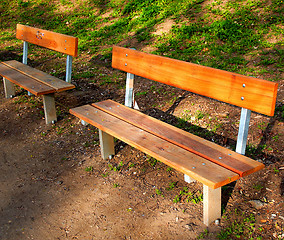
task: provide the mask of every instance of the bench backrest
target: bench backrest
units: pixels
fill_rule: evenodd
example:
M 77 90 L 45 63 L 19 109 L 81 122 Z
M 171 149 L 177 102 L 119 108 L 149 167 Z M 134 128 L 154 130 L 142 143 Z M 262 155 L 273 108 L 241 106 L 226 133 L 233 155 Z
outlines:
M 28 26 L 19 24 L 17 24 L 17 26 L 16 37 L 21 40 L 34 44 L 53 50 L 69 55 L 76 57 L 78 52 L 78 38 L 45 30 Z
M 76 57 L 78 53 L 78 38 L 45 30 L 24 25 L 20 24 L 17 24 L 17 28 L 16 35 L 17 38 L 24 41 L 23 48 L 23 58 L 22 63 L 27 64 L 28 47 L 28 43 L 36 44 L 37 45 L 53 50 L 66 54 L 67 54 L 66 67 L 66 76 L 65 80 L 70 83 L 71 81 L 72 67 L 72 63 L 73 57 Z
M 241 107 L 241 114 L 236 149 L 236 153 L 245 154 L 251 111 L 253 111 L 267 115 L 274 116 L 278 84 L 276 83 L 225 71 L 182 61 L 145 53 L 130 49 L 114 46 L 112 57 L 112 67 L 122 70 L 127 72 L 126 87 L 125 105 L 129 107 L 133 107 L 133 101 L 134 97 L 133 92 L 134 74 L 142 77 L 160 82 L 169 85 L 218 100 L 224 102 Z
M 221 70 L 203 66 L 187 62 L 145 53 L 130 49 L 115 46 L 113 47 L 112 64 L 113 67 L 142 77 L 163 83 L 218 100 L 267 115 L 273 116 L 275 107 L 277 91 L 277 83 L 246 76 Z

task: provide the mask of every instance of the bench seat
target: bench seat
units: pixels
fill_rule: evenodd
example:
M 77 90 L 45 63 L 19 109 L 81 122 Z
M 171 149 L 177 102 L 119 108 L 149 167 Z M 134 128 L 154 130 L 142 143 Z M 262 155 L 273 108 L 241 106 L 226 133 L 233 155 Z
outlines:
M 52 93 L 59 92 L 75 88 L 76 87 L 72 84 L 64 81 L 39 70 L 33 68 L 27 65 L 22 63 L 15 60 L 0 62 L 0 75 L 1 75 L 8 80 L 37 96 Z
M 4 89 L 6 98 L 12 98 L 15 94 L 14 83 L 28 91 L 28 95 L 33 94 L 37 96 L 42 96 L 45 115 L 45 120 L 46 124 L 55 123 L 57 120 L 54 93 L 71 89 L 76 87 L 71 83 L 72 65 L 72 59 L 77 56 L 78 48 L 78 38 L 42 29 L 32 27 L 20 24 L 17 24 L 16 33 L 16 38 L 22 40 L 23 40 L 23 52 L 22 63 L 14 60 L 10 61 L 0 62 L 0 73 L 3 77 Z M 67 54 L 66 65 L 66 72 L 65 81 L 33 68 L 27 65 L 28 59 L 28 49 L 29 43 L 33 44 L 65 54 Z
M 264 168 L 263 164 L 248 158 L 242 155 L 213 143 L 153 118 L 142 113 L 124 106 L 111 100 L 107 100 L 90 105 L 86 105 L 69 110 L 74 115 L 88 123 L 90 123 L 106 133 L 119 139 L 136 148 L 157 159 L 175 169 L 197 180 L 213 189 L 218 188 L 249 174 Z

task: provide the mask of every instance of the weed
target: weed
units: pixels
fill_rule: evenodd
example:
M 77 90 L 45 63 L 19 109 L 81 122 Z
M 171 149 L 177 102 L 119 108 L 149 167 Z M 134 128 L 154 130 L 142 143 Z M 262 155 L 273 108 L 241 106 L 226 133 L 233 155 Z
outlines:
M 260 184 L 255 184 L 253 187 L 254 189 L 259 190 L 263 189 L 263 186 Z
M 134 167 L 136 165 L 133 163 L 129 163 L 128 169 L 129 168 L 130 169 Z
M 267 125 L 265 122 L 261 122 L 263 123 L 259 123 L 257 127 L 262 130 L 264 131 L 266 129 Z
M 199 110 L 197 110 L 195 115 L 198 120 L 202 119 L 205 115 L 204 114 L 204 113 Z
M 111 165 L 113 164 L 108 164 L 109 170 L 112 170 L 116 172 L 121 170 L 121 169 L 123 165 L 123 161 L 122 161 L 116 166 Z
M 170 186 L 165 189 L 169 191 L 175 188 L 177 184 L 177 182 L 170 182 L 169 185 Z
M 176 195 L 173 201 L 175 203 L 181 202 L 179 201 L 181 200 L 179 195 Z
M 152 157 L 148 156 L 147 155 L 147 160 L 149 164 L 153 167 L 155 167 L 158 161 L 158 160 Z
M 171 167 L 167 167 L 166 171 L 169 172 L 170 172 L 174 169 Z
M 195 204 L 199 204 L 198 203 L 203 201 L 203 194 L 198 191 L 195 193 L 190 192 L 187 187 L 184 187 L 182 191 L 181 189 L 178 195 L 177 195 L 180 202 L 182 199 L 188 201 L 186 202 L 191 202 Z
M 138 92 L 134 95 L 138 96 L 142 96 L 147 94 L 147 91 L 142 91 L 144 92 Z
M 208 236 L 209 232 L 207 228 L 206 228 L 203 232 L 198 235 L 197 239 L 204 239 Z
M 116 183 L 114 183 L 113 186 L 115 188 L 119 187 L 120 185 Z
M 280 134 L 278 134 L 274 136 L 271 138 L 275 141 L 278 141 L 280 136 Z
M 86 167 L 85 170 L 87 172 L 92 172 L 93 170 L 93 166 L 88 166 L 90 167 Z
M 279 169 L 278 169 L 274 167 L 273 170 L 275 174 L 279 173 Z
M 46 136 L 47 134 L 47 132 L 41 132 L 40 136 L 41 135 L 42 136 Z
M 159 195 L 163 197 L 165 196 L 163 195 L 161 190 L 157 189 L 155 189 L 157 195 Z
M 101 174 L 103 178 L 104 176 L 104 178 L 108 176 L 110 174 L 107 172 L 102 174 Z
M 252 235 L 255 230 L 255 218 L 253 214 L 249 215 L 251 216 L 246 217 L 242 220 L 238 222 L 236 219 L 229 227 L 228 227 L 220 232 L 217 237 L 220 239 L 231 239 L 231 237 L 242 238 L 240 237 L 244 235 L 247 236 L 247 239 L 252 239 Z
M 66 128 L 63 126 L 59 127 L 61 126 L 58 126 L 57 129 L 56 133 L 59 135 L 61 135 L 62 134 L 64 129 Z

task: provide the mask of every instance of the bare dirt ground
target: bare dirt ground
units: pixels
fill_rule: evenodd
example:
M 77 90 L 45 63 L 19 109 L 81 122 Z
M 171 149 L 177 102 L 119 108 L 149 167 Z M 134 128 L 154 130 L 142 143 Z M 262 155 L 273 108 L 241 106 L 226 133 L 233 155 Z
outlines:
M 198 183 L 187 184 L 183 180 L 183 175 L 148 157 L 144 154 L 120 141 L 116 142 L 116 156 L 109 161 L 101 160 L 97 129 L 91 126 L 83 126 L 78 119 L 68 113 L 69 108 L 110 98 L 123 103 L 123 90 L 112 84 L 99 84 L 79 79 L 75 81 L 78 89 L 56 95 L 56 101 L 59 118 L 55 125 L 45 125 L 41 98 L 27 96 L 25 92 L 19 89 L 15 98 L 5 100 L 2 80 L 0 84 L 0 240 L 33 239 L 197 239 L 198 237 L 206 239 L 218 239 L 217 234 L 226 229 L 238 229 L 229 239 L 278 239 L 284 238 L 284 204 L 283 200 L 284 184 L 283 144 L 284 140 L 283 118 L 279 110 L 273 119 L 253 113 L 249 135 L 250 155 L 266 165 L 265 169 L 242 179 L 223 190 L 223 216 L 219 225 L 212 224 L 208 229 L 202 222 L 202 202 L 188 202 L 180 193 L 185 187 L 197 197 L 202 191 L 202 185 Z M 172 124 L 179 125 L 221 145 L 233 148 L 236 141 L 240 109 L 186 92 L 138 78 L 136 82 L 137 98 L 141 110 L 153 116 Z M 284 82 L 279 82 L 279 93 L 277 107 L 283 106 Z M 114 72 L 111 68 L 105 68 L 106 74 Z M 177 203 L 172 202 L 178 194 L 180 199 Z M 182 122 L 173 116 L 187 120 Z M 246 220 L 253 216 L 254 220 Z

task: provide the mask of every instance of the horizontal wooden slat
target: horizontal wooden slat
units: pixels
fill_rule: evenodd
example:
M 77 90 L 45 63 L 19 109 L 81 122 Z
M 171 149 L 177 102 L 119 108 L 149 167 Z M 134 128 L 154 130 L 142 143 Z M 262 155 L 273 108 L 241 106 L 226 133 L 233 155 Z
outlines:
M 113 67 L 142 77 L 160 82 L 192 92 L 215 99 L 231 104 L 258 112 L 266 115 L 273 116 L 275 107 L 277 91 L 277 83 L 246 76 L 208 67 L 173 59 L 145 53 L 130 49 L 115 46 L 113 47 L 112 64 Z
M 185 149 L 220 165 L 238 174 L 242 177 L 250 174 L 264 168 L 263 164 L 223 147 L 177 128 L 142 113 L 110 100 L 102 101 L 92 105 L 114 116 L 155 135 L 163 139 L 179 146 Z
M 78 38 L 76 37 L 66 35 L 50 31 L 32 27 L 20 24 L 17 24 L 17 28 L 16 35 L 17 38 L 34 44 L 66 54 L 76 57 L 78 52 Z
M 220 187 L 238 179 L 239 175 L 216 164 L 175 145 L 148 132 L 134 126 L 124 121 L 102 111 L 90 105 L 85 105 L 77 108 L 70 109 L 70 113 L 91 124 L 97 127 L 103 131 L 142 151 L 187 175 L 214 189 Z
M 58 92 L 59 92 L 75 88 L 75 86 L 58 78 L 57 78 L 46 73 L 31 67 L 27 65 L 14 60 L 3 62 L 1 63 L 20 72 L 21 73 L 26 75 L 53 88 Z
M 42 83 L 40 83 L 34 79 L 15 70 L 6 66 L 5 64 L 0 63 L 0 75 L 12 82 L 27 90 L 28 91 L 37 96 L 44 94 L 53 93 L 57 91 L 53 88 L 49 86 Z

